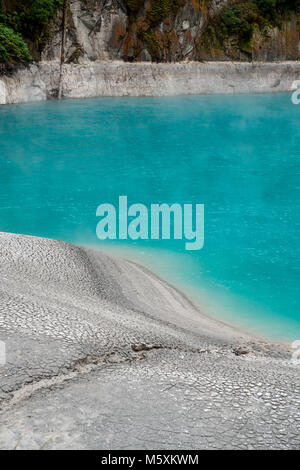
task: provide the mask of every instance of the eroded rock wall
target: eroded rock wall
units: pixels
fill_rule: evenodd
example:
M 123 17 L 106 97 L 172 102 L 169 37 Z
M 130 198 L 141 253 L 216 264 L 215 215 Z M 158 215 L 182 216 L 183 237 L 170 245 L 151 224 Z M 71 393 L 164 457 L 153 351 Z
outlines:
M 196 0 L 190 1 L 180 0 L 165 2 L 171 4 L 170 9 L 155 10 L 149 0 L 91 0 L 87 1 L 79 0 L 71 0 L 68 15 L 67 56 L 70 61 L 119 59 L 129 61 L 179 61 L 187 58 L 195 59 L 195 40 L 202 30 L 207 12 L 206 2 Z M 42 59 L 58 59 L 60 52 L 61 30 L 59 16 L 51 31 L 51 37 L 42 55 Z
M 64 98 L 79 98 L 109 96 L 158 96 L 219 93 L 223 94 L 248 93 L 282 92 L 291 90 L 293 82 L 300 77 L 300 62 L 254 63 L 213 62 L 207 63 L 194 62 L 169 64 L 161 63 L 125 63 L 121 61 L 103 61 L 87 64 L 66 64 L 64 68 L 62 88 Z M 57 96 L 59 77 L 59 61 L 49 61 L 27 67 L 21 67 L 7 75 L 0 76 L 0 104 L 5 104 L 46 100 Z
M 107 60 L 123 60 L 131 62 L 147 61 L 162 62 L 177 62 L 189 60 L 240 60 L 244 61 L 259 60 L 298 60 L 300 56 L 300 25 L 298 15 L 291 15 L 282 21 L 281 27 L 270 27 L 254 32 L 250 49 L 244 51 L 232 36 L 227 38 L 224 44 L 214 44 L 209 40 L 203 43 L 203 35 L 214 19 L 221 12 L 223 7 L 233 2 L 230 0 L 70 0 L 67 21 L 67 32 L 66 55 L 69 62 L 82 63 L 86 61 Z M 56 22 L 52 25 L 48 42 L 42 53 L 42 59 L 47 60 L 59 59 L 60 54 L 61 32 L 61 13 L 59 13 Z

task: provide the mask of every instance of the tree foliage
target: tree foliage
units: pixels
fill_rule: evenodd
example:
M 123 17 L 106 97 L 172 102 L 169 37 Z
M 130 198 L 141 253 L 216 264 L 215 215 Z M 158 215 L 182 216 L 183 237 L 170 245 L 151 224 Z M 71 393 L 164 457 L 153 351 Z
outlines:
M 31 61 L 31 56 L 27 45 L 19 34 L 14 32 L 12 29 L 3 24 L 0 24 L 0 63 L 22 63 Z
M 241 49 L 247 48 L 251 40 L 255 28 L 259 28 L 262 32 L 267 27 L 280 27 L 282 22 L 290 13 L 294 13 L 300 11 L 300 0 L 233 0 L 227 5 L 220 9 L 219 14 L 215 16 L 208 26 L 207 30 L 204 37 L 208 43 L 211 39 L 221 45 L 225 42 L 227 38 L 236 37 L 239 45 Z
M 32 49 L 42 50 L 48 36 L 49 27 L 51 20 L 55 17 L 57 10 L 62 7 L 63 0 L 2 0 L 0 11 L 0 25 L 3 31 L 5 26 L 15 34 L 16 38 L 22 37 L 25 42 L 27 42 Z M 2 43 L 2 62 L 5 55 L 8 62 L 13 60 L 11 54 L 7 41 Z M 21 55 L 24 59 L 31 60 L 31 54 L 27 55 L 24 50 Z M 4 48 L 6 48 L 6 52 L 4 55 Z

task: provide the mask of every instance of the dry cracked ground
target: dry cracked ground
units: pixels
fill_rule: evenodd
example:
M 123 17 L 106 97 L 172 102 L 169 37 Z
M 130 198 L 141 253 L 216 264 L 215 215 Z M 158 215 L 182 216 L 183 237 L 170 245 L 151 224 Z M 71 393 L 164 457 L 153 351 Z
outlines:
M 31 237 L 0 233 L 0 340 L 5 342 L 7 359 L 0 369 L 0 449 L 300 449 L 300 367 L 290 360 L 290 351 L 285 347 L 260 340 L 204 316 L 178 291 L 142 267 L 132 262 L 61 242 Z

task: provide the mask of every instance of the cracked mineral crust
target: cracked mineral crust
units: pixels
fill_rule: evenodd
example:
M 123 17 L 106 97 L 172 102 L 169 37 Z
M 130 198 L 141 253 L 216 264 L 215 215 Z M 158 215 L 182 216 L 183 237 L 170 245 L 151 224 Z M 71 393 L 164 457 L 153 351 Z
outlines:
M 62 242 L 34 237 L 0 233 L 0 339 L 6 346 L 6 363 L 0 366 L 0 449 L 38 449 L 45 448 L 53 449 L 300 449 L 300 396 L 299 365 L 292 362 L 287 347 L 255 338 L 230 326 L 207 317 L 181 293 L 146 269 L 128 260 Z

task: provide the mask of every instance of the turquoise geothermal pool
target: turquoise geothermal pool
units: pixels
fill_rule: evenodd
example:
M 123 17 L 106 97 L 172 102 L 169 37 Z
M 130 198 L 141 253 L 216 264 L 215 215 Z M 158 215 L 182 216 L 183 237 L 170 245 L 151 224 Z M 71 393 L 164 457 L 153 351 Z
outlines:
M 290 341 L 300 339 L 299 281 L 300 175 L 300 106 L 293 105 L 288 95 L 201 96 L 157 98 L 110 98 L 0 106 L 0 230 L 48 237 L 119 252 L 142 263 L 186 292 L 206 313 L 266 337 Z M 129 204 L 141 203 L 149 207 L 153 203 L 205 204 L 205 245 L 201 251 L 186 251 L 183 240 L 99 240 L 96 236 L 96 207 L 103 203 L 117 204 L 120 195 L 127 195 Z

